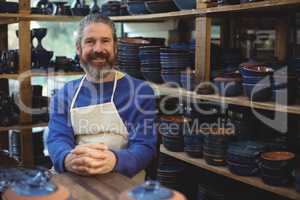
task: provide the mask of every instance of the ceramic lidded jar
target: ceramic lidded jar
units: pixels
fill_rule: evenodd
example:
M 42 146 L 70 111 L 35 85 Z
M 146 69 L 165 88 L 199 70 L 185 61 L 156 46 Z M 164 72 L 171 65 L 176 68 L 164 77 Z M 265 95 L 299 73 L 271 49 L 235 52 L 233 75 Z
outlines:
M 145 183 L 134 188 L 129 191 L 122 192 L 120 196 L 119 195 L 119 200 L 186 200 L 186 198 L 180 193 L 176 191 L 168 189 L 168 188 L 161 186 L 160 186 L 159 182 L 155 181 L 146 181 Z

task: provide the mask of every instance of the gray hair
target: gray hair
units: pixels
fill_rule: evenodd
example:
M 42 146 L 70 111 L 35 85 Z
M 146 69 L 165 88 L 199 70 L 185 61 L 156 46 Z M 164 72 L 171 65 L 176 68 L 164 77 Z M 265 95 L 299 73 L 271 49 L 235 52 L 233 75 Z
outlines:
M 77 32 L 76 44 L 80 44 L 81 41 L 83 37 L 83 34 L 84 28 L 93 23 L 102 23 L 108 25 L 111 29 L 113 36 L 114 43 L 115 42 L 117 42 L 117 36 L 115 26 L 112 20 L 111 21 L 108 17 L 95 13 L 97 14 L 91 14 L 86 16 L 80 21 L 79 26 Z

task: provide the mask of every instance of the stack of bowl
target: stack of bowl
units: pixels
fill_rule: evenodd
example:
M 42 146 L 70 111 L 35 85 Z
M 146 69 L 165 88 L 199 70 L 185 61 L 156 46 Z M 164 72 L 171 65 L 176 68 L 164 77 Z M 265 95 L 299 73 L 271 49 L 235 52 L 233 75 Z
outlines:
M 165 115 L 160 117 L 159 131 L 162 136 L 162 142 L 163 144 L 168 150 L 176 152 L 183 151 L 184 147 L 183 135 L 184 135 L 185 126 L 187 126 L 190 121 L 190 119 L 188 119 L 182 116 L 175 116 L 177 115 L 169 116 Z
M 181 178 L 183 173 L 184 167 L 178 163 L 172 163 L 168 164 L 160 165 L 158 169 L 157 170 L 157 178 L 161 185 L 163 185 L 163 186 L 177 190 L 180 190 L 181 183 Z
M 145 2 L 145 1 L 129 0 L 128 0 L 127 4 L 127 8 L 130 15 L 134 15 L 149 14 L 149 12 L 146 7 Z
M 104 16 L 119 16 L 120 14 L 121 6 L 121 2 L 119 1 L 109 1 L 107 2 L 103 4 L 102 3 L 101 10 L 101 14 Z
M 160 55 L 160 50 L 161 46 L 144 46 L 139 48 L 139 55 L 141 66 L 141 71 L 145 79 L 151 82 L 158 83 L 163 83 L 160 72 L 161 72 Z
M 242 176 L 251 176 L 256 174 L 259 170 L 258 162 L 259 160 L 259 156 L 264 150 L 264 145 L 260 143 L 253 141 L 240 141 L 242 142 L 238 142 L 230 144 L 228 148 L 227 155 L 227 160 L 226 160 L 230 171 L 235 174 Z
M 124 38 L 119 40 L 118 45 L 118 63 L 120 70 L 132 76 L 137 78 L 142 79 L 143 77 L 140 70 L 140 68 L 139 47 L 145 46 L 150 44 L 151 43 L 147 40 L 136 38 Z
M 272 152 L 266 152 L 261 154 L 261 156 L 260 169 L 262 178 L 265 183 L 274 186 L 282 186 L 286 185 L 290 182 L 291 178 L 291 174 L 294 167 L 294 164 L 295 154 L 290 152 L 284 151 L 276 151 Z
M 177 86 L 180 85 L 180 72 L 185 70 L 186 68 L 191 67 L 192 63 L 191 62 L 191 56 L 189 52 L 184 50 L 178 49 L 165 48 L 161 48 L 160 51 L 160 58 L 161 66 L 162 68 L 161 73 L 163 80 L 167 83 L 173 83 Z
M 196 158 L 200 158 L 202 157 L 203 141 L 204 136 L 201 130 L 202 129 L 198 129 L 192 126 L 193 124 L 190 126 L 185 126 L 184 137 L 184 151 L 190 156 Z
M 244 63 L 240 64 L 240 72 L 243 78 L 243 84 L 244 92 L 249 99 L 255 101 L 266 101 L 270 100 L 272 94 L 271 87 L 271 77 L 273 73 L 273 69 L 268 67 L 264 64 L 253 62 L 254 63 L 248 62 L 250 63 Z
M 195 9 L 196 7 L 196 0 L 184 0 L 186 1 L 178 0 L 173 0 L 177 7 L 181 10 L 188 10 Z
M 220 166 L 226 165 L 226 157 L 228 145 L 231 140 L 234 133 L 234 130 L 230 128 L 210 128 L 206 130 L 202 129 L 202 131 L 205 135 L 204 137 L 203 152 L 203 156 L 207 164 L 211 165 Z
M 242 92 L 242 79 L 239 73 L 229 73 L 227 74 L 222 74 L 214 78 L 214 82 L 217 88 L 218 88 L 218 92 L 220 96 L 237 96 L 241 94 Z

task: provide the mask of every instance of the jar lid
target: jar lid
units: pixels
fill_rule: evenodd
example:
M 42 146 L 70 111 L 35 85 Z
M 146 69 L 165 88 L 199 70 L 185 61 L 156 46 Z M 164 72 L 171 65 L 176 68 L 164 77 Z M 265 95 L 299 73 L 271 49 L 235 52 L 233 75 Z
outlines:
M 136 200 L 158 200 L 169 199 L 173 196 L 173 192 L 170 189 L 160 186 L 159 182 L 155 181 L 146 181 L 145 183 L 132 189 L 133 190 L 129 191 L 128 195 Z

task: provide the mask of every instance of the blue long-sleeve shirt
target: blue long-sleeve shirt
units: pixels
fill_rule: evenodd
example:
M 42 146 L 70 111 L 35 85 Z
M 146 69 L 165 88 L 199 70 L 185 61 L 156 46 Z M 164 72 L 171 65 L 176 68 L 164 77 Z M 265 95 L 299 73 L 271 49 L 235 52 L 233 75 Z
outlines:
M 117 158 L 117 162 L 115 168 L 116 171 L 130 177 L 147 167 L 150 161 L 155 157 L 156 151 L 156 138 L 155 117 L 156 109 L 154 93 L 151 87 L 143 81 L 125 75 L 117 81 L 117 85 L 113 101 L 128 131 L 129 135 L 128 148 L 119 150 L 114 152 Z M 71 124 L 70 113 L 70 105 L 72 100 L 79 85 L 81 78 L 67 83 L 63 88 L 58 91 L 51 101 L 49 129 L 49 135 L 47 139 L 48 150 L 55 169 L 59 172 L 65 171 L 64 162 L 65 156 L 76 146 L 74 132 Z M 100 84 L 92 83 L 85 79 L 75 103 L 75 107 L 80 107 L 109 102 L 111 98 L 113 87 L 113 81 Z

